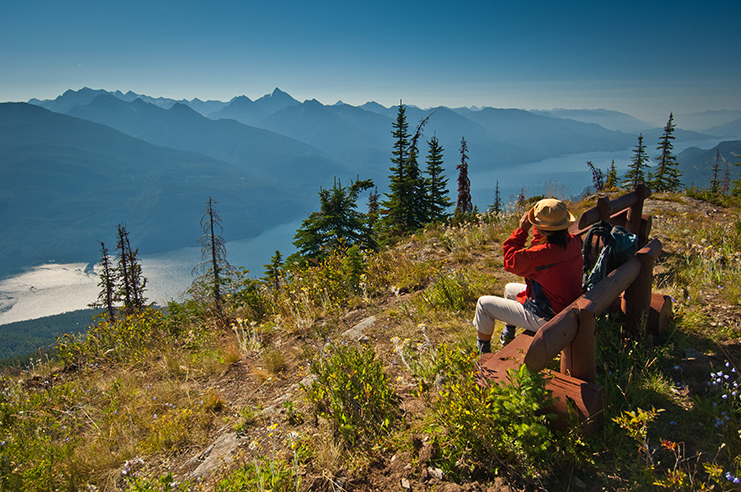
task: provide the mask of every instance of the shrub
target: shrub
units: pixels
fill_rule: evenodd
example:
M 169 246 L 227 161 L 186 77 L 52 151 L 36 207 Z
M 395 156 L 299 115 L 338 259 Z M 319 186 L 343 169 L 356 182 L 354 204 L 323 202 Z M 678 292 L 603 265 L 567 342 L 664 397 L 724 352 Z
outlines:
M 89 361 L 109 360 L 136 363 L 143 362 L 151 348 L 163 346 L 171 337 L 168 325 L 163 322 L 164 315 L 160 310 L 149 308 L 118 321 L 103 319 L 88 329 L 87 334 L 66 334 L 57 338 L 56 349 L 59 356 L 65 364 L 80 366 Z
M 469 312 L 475 304 L 477 297 L 473 291 L 469 278 L 462 271 L 440 276 L 429 289 L 422 293 L 422 297 L 426 304 L 433 309 L 444 309 L 456 312 Z
M 399 417 L 398 406 L 399 397 L 390 385 L 381 363 L 377 358 L 372 348 L 364 347 L 359 349 L 343 345 L 330 347 L 329 353 L 322 353 L 312 365 L 310 370 L 317 378 L 308 389 L 308 395 L 318 414 L 332 422 L 335 430 L 341 434 L 347 443 L 353 445 L 361 441 L 368 442 L 380 435 L 387 434 Z
M 215 488 L 215 492 L 231 492 L 254 491 L 262 492 L 266 491 L 285 492 L 298 489 L 295 484 L 300 482 L 300 478 L 294 478 L 294 472 L 285 461 L 274 459 L 262 458 L 240 468 L 218 482 Z
M 504 471 L 533 480 L 538 480 L 550 472 L 559 459 L 576 459 L 574 445 L 580 441 L 571 442 L 564 436 L 555 434 L 547 425 L 551 416 L 545 412 L 552 402 L 552 397 L 545 387 L 546 380 L 542 373 L 531 373 L 524 365 L 518 371 L 510 371 L 510 384 L 481 386 L 477 381 L 476 353 L 446 348 L 439 350 L 438 357 L 447 358 L 445 381 L 434 405 L 442 463 L 447 472 L 459 477 L 468 473 L 493 473 L 497 475 Z

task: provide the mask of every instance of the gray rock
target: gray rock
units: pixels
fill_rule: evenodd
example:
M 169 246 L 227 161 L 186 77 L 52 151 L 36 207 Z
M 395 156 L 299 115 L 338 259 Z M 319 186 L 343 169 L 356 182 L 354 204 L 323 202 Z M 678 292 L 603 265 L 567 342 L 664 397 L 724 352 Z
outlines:
M 356 341 L 362 338 L 365 334 L 365 330 L 370 327 L 374 324 L 376 320 L 376 316 L 371 316 L 366 318 L 348 330 L 344 332 L 342 336 Z
M 233 459 L 233 454 L 239 445 L 241 440 L 236 433 L 229 433 L 223 435 L 214 443 L 198 456 L 196 459 L 203 462 L 190 474 L 192 478 L 202 478 L 208 475 L 215 469 L 224 464 L 231 462 Z

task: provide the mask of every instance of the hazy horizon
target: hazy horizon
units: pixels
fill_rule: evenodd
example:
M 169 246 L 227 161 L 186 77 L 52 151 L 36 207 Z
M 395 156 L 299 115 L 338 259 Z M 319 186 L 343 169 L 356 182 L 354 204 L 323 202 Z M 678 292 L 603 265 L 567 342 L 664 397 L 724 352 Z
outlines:
M 400 101 L 423 108 L 483 106 L 528 109 L 604 109 L 622 112 L 655 124 L 664 124 L 669 113 L 688 114 L 710 110 L 741 110 L 741 66 L 736 62 L 741 38 L 738 28 L 724 28 L 718 20 L 738 18 L 741 8 L 738 2 L 621 2 L 610 4 L 578 1 L 565 4 L 540 1 L 521 4 L 498 2 L 389 2 L 247 2 L 227 1 L 208 6 L 189 0 L 174 4 L 134 1 L 118 6 L 85 0 L 65 2 L 9 0 L 0 4 L 0 64 L 3 68 L 0 101 L 27 101 L 32 98 L 53 99 L 68 89 L 92 87 L 177 99 L 228 100 L 240 94 L 256 99 L 278 87 L 300 101 L 315 99 L 330 106 L 340 100 L 355 107 L 372 100 L 389 108 Z

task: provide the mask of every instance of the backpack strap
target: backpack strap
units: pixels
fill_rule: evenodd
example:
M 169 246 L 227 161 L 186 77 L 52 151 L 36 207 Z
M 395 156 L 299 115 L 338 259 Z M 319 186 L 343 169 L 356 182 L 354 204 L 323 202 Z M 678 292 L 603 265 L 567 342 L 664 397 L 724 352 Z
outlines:
M 604 275 L 607 268 L 606 251 L 613 242 L 613 238 L 611 234 L 613 227 L 609 221 L 602 220 L 592 225 L 587 231 L 583 239 L 582 253 L 583 259 L 583 264 L 582 289 L 585 292 L 595 285 Z

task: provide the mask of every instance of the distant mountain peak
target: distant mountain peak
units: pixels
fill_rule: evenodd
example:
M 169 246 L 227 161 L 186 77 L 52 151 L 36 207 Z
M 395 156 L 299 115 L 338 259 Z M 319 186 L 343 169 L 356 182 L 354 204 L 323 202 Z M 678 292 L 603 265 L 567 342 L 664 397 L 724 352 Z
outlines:
M 232 98 L 229 102 L 229 104 L 235 103 L 236 102 L 238 103 L 253 102 L 250 98 L 245 95 L 239 95 L 241 96 L 236 96 Z
M 286 96 L 291 97 L 289 94 L 281 90 L 277 87 L 276 87 L 270 95 L 270 97 Z
M 256 100 L 255 104 L 262 109 L 268 114 L 272 114 L 288 107 L 293 106 L 300 105 L 301 103 L 288 94 L 276 87 L 270 95 L 266 95 Z
M 168 111 L 177 114 L 189 114 L 201 116 L 200 114 L 188 105 L 180 102 L 176 102 L 171 108 L 166 111 Z

